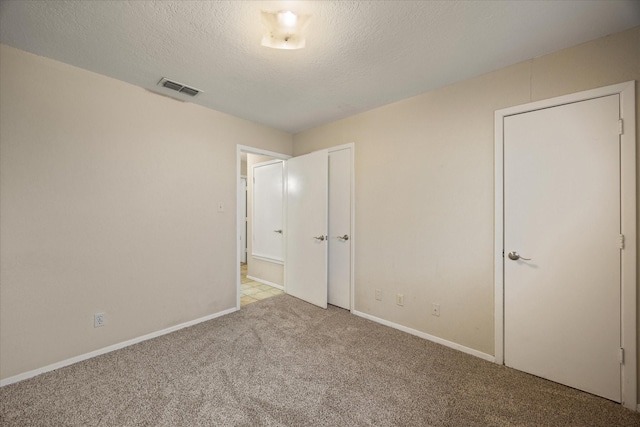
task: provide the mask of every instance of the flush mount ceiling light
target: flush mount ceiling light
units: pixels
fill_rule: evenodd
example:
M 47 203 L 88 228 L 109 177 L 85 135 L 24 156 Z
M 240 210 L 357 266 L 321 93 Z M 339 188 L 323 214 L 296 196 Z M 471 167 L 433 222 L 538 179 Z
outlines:
M 305 38 L 303 33 L 305 28 L 309 21 L 310 15 L 297 15 L 290 11 L 268 12 L 262 11 L 263 31 L 262 45 L 268 47 L 279 49 L 300 49 L 305 47 Z

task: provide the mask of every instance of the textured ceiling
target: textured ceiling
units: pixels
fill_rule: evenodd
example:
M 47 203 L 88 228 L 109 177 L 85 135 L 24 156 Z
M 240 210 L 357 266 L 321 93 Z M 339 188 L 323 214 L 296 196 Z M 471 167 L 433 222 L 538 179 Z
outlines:
M 191 102 L 289 132 L 294 133 L 551 52 L 640 25 L 640 1 L 224 1 L 2 1 L 0 5 L 0 42 L 156 91 L 163 91 L 155 84 L 163 76 L 205 91 Z M 292 51 L 276 50 L 261 46 L 261 10 L 288 10 L 312 15 L 307 31 L 306 49 Z

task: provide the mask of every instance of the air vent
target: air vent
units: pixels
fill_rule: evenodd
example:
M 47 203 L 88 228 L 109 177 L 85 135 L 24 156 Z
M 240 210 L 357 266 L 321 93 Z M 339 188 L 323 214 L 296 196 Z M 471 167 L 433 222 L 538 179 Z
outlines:
M 194 97 L 200 94 L 202 91 L 199 90 L 174 81 L 172 81 L 166 78 L 162 78 L 158 83 L 158 85 L 168 89 L 170 89 L 189 96 Z

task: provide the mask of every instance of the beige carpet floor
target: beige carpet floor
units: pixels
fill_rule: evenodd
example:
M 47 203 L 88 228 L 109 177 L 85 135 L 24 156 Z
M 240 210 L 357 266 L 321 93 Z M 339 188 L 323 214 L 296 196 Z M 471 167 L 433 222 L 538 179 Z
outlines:
M 473 357 L 352 315 L 344 310 L 332 307 L 325 311 L 286 295 L 252 303 L 238 312 L 8 386 L 0 388 L 0 425 L 7 426 L 640 426 L 640 415 L 613 402 Z

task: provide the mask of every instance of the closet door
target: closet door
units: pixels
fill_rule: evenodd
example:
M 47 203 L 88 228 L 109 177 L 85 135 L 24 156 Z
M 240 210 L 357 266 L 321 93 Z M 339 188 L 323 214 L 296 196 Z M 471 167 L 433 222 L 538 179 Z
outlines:
M 287 219 L 286 240 L 285 289 L 286 293 L 323 308 L 327 308 L 328 290 L 327 264 L 328 190 L 328 150 L 322 150 L 287 160 L 286 168 L 287 195 L 286 210 Z
M 352 196 L 351 170 L 352 162 L 352 148 L 346 148 L 329 152 L 329 234 L 328 300 L 329 304 L 346 309 L 351 309 L 351 257 L 352 233 L 351 228 Z

